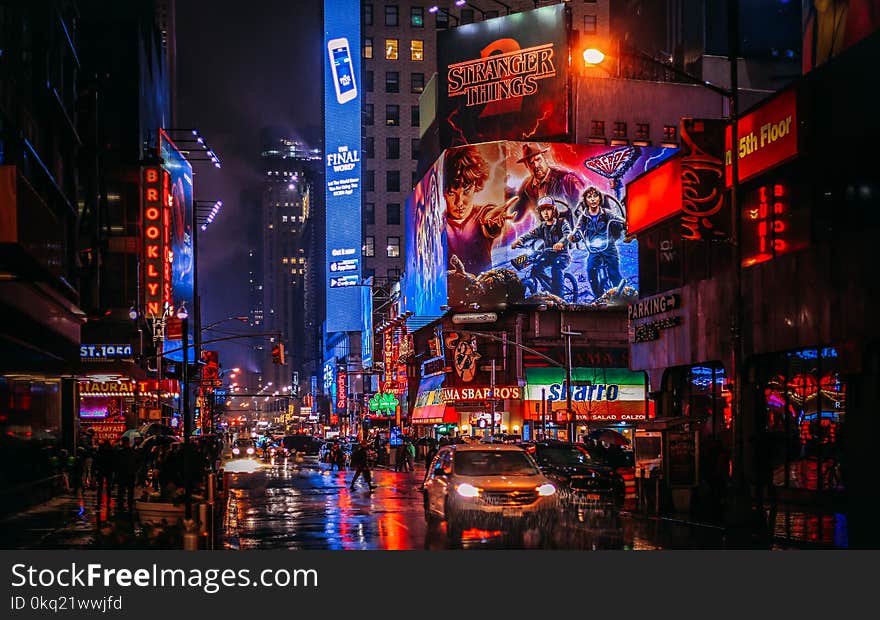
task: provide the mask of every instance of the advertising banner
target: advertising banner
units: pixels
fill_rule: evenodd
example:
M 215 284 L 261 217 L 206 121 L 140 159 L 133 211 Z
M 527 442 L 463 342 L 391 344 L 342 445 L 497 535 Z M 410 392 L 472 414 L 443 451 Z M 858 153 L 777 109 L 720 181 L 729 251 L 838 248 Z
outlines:
M 802 0 L 803 35 L 802 68 L 805 74 L 843 52 L 854 44 L 880 29 L 880 0 Z
M 166 304 L 171 304 L 171 263 L 172 253 L 170 247 L 170 224 L 171 216 L 169 203 L 170 189 L 170 176 L 166 170 L 153 166 L 142 168 L 141 179 L 143 253 L 142 282 L 144 315 L 148 319 L 162 319 Z
M 360 31 L 360 3 L 356 0 L 325 0 L 324 17 L 324 43 L 323 47 L 324 79 L 326 234 L 326 327 L 328 332 L 363 331 L 362 293 L 359 287 L 362 273 L 361 196 L 361 161 L 360 152 L 361 136 Z
M 189 312 L 193 312 L 194 286 L 193 223 L 193 178 L 191 165 L 164 131 L 159 130 L 159 151 L 163 162 L 162 166 L 168 173 L 170 178 L 171 210 L 172 291 L 172 296 L 175 307 L 179 307 L 184 302 Z
M 447 149 L 415 188 L 407 204 L 407 274 L 403 308 L 419 316 L 438 316 L 446 310 L 488 311 L 511 304 L 530 304 L 564 308 L 594 308 L 627 304 L 638 297 L 638 243 L 627 237 L 626 183 L 664 161 L 677 150 L 668 148 L 499 141 Z
M 572 368 L 572 407 L 576 421 L 623 422 L 646 419 L 647 396 L 645 375 L 641 372 L 634 372 L 627 369 L 593 368 Z M 565 370 L 560 368 L 526 368 L 527 383 L 524 396 L 524 413 L 526 419 L 540 420 L 542 390 L 552 413 L 567 407 L 567 396 L 565 386 Z
M 722 119 L 700 119 L 684 118 L 681 124 L 681 197 L 682 213 L 681 218 L 682 238 L 686 240 L 724 240 L 730 236 L 730 214 L 722 182 L 723 168 L 722 161 L 726 121 Z
M 504 139 L 565 139 L 568 131 L 568 33 L 565 3 L 465 25 L 438 32 L 439 119 L 441 147 Z
M 737 134 L 736 152 L 738 156 L 738 178 L 741 183 L 798 154 L 797 121 L 797 103 L 795 89 L 790 89 L 775 96 L 769 101 L 739 119 L 737 123 Z M 729 125 L 725 133 L 725 182 L 729 187 L 732 177 L 732 149 L 731 130 Z

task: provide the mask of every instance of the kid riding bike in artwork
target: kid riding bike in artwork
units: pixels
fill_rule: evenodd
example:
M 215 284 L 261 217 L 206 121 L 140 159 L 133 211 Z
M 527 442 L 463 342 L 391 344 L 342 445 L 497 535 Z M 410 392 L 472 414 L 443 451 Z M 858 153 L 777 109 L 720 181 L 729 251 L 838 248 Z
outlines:
M 571 261 L 568 249 L 572 232 L 567 220 L 560 217 L 555 200 L 547 195 L 538 199 L 537 208 L 541 223 L 538 226 L 517 239 L 510 245 L 511 249 L 516 249 L 528 244 L 542 243 L 542 248 L 531 254 L 522 255 L 512 259 L 512 265 L 521 270 L 528 266 L 532 267 L 530 274 L 522 280 L 529 296 L 539 293 L 542 288 L 569 303 L 575 303 L 577 299 L 577 283 L 572 275 L 564 273 Z M 549 268 L 550 274 L 546 275 Z
M 572 244 L 583 242 L 588 252 L 586 263 L 586 269 L 594 301 L 599 300 L 608 290 L 621 287 L 624 283 L 620 270 L 620 257 L 616 242 L 625 235 L 626 227 L 625 213 L 621 204 L 614 197 L 602 193 L 594 187 L 588 187 L 583 194 L 577 210 L 578 216 L 574 230 L 567 235 L 567 241 Z

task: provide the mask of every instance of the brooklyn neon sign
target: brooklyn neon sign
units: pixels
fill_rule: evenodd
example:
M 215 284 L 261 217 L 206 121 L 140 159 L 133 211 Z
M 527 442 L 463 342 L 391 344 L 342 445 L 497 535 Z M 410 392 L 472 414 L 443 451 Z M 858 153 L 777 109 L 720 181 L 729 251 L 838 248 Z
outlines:
M 171 281 L 172 257 L 170 241 L 170 224 L 172 201 L 170 189 L 170 175 L 159 167 L 145 167 L 142 172 L 144 265 L 143 272 L 144 305 L 146 317 L 156 319 L 162 317 L 166 302 L 171 303 Z

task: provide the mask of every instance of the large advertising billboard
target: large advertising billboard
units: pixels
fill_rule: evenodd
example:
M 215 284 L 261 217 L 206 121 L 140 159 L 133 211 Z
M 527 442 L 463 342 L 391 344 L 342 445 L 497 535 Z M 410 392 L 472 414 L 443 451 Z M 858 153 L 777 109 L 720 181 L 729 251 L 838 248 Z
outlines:
M 864 38 L 880 29 L 880 0 L 802 0 L 803 36 L 802 67 L 805 74 L 836 56 Z
M 193 220 L 193 177 L 191 165 L 164 131 L 159 130 L 160 157 L 163 161 L 162 167 L 169 173 L 171 198 L 171 250 L 173 254 L 172 267 L 172 296 L 175 307 L 179 307 L 184 302 L 189 312 L 193 313 L 194 287 Z
M 361 206 L 361 153 L 360 15 L 360 2 L 356 0 L 325 0 L 323 61 L 324 65 L 324 90 L 326 233 L 326 324 L 328 332 L 362 331 L 361 293 L 362 257 Z
M 554 5 L 448 29 L 437 33 L 438 54 L 440 139 L 442 147 L 504 139 L 565 139 L 568 131 L 568 29 L 565 3 Z
M 552 307 L 602 307 L 628 304 L 638 297 L 638 242 L 627 237 L 626 183 L 664 161 L 676 151 L 668 148 L 498 141 L 447 149 L 415 188 L 407 203 L 407 262 L 404 307 L 418 316 L 439 316 L 447 309 L 488 310 L 510 304 L 531 304 Z

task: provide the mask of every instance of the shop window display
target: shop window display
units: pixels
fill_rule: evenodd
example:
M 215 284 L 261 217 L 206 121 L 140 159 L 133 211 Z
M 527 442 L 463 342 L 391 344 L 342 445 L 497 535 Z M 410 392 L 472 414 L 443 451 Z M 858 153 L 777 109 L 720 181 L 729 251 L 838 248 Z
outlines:
M 775 487 L 816 491 L 843 491 L 840 463 L 842 452 L 841 433 L 846 411 L 846 387 L 839 375 L 837 351 L 832 348 L 801 350 L 773 358 L 767 366 L 768 378 L 763 388 L 764 428 L 766 435 L 767 464 Z

